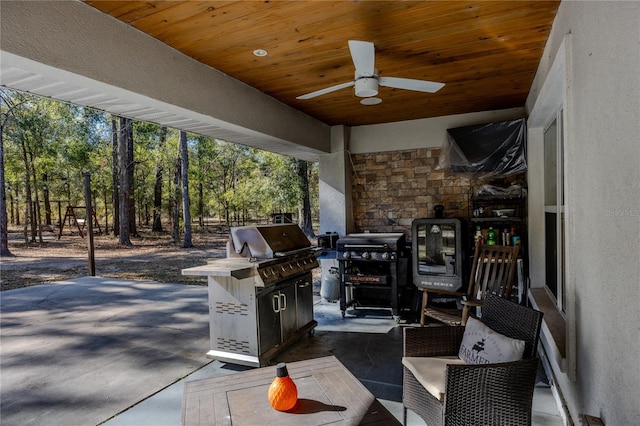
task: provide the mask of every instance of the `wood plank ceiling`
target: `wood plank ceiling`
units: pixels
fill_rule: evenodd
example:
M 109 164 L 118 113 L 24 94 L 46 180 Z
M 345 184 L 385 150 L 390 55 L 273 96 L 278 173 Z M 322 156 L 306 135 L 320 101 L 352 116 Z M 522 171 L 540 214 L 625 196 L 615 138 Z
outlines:
M 559 5 L 559 1 L 137 1 L 114 1 L 84 0 L 90 5 L 142 31 L 193 58 L 250 85 L 292 107 L 331 125 L 343 124 L 353 126 L 415 119 L 523 106 Z M 446 87 L 433 94 L 381 87 L 378 96 L 383 102 L 372 106 L 363 106 L 351 87 L 307 100 L 297 100 L 298 95 L 354 80 L 354 67 L 347 44 L 348 40 L 372 41 L 376 46 L 375 65 L 381 75 L 444 82 Z M 253 56 L 254 49 L 264 49 L 269 53 L 263 57 Z

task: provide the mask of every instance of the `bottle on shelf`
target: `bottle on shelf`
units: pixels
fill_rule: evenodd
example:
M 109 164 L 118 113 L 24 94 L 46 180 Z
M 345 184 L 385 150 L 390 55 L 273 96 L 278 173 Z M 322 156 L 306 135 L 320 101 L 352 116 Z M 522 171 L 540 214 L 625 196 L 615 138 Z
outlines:
M 489 245 L 496 245 L 497 241 L 497 234 L 493 227 L 489 227 L 489 229 L 487 232 L 487 239 L 486 244 Z
M 508 229 L 506 228 L 502 231 L 501 238 L 501 245 L 506 246 L 512 245 L 511 244 L 511 236 Z
M 476 228 L 474 238 L 474 244 L 476 245 L 483 240 L 483 236 L 482 234 L 481 227 L 480 226 L 476 226 Z
M 511 227 L 510 236 L 511 243 L 512 245 L 516 245 L 520 244 L 520 238 L 517 234 L 515 225 Z

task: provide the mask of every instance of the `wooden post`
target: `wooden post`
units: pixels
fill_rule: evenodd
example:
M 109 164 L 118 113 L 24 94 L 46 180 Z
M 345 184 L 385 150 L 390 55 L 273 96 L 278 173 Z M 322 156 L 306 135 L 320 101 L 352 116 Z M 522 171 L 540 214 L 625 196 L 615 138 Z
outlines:
M 59 199 L 57 202 L 58 210 L 58 214 L 59 220 L 58 224 L 60 230 L 61 229 L 63 225 L 63 221 L 61 213 L 61 202 Z M 60 235 L 59 238 L 57 239 L 60 239 Z
M 91 176 L 89 172 L 83 173 L 84 178 L 85 192 L 86 220 L 88 239 L 88 254 L 89 276 L 95 276 L 95 261 L 94 250 L 93 227 L 93 212 L 91 190 Z

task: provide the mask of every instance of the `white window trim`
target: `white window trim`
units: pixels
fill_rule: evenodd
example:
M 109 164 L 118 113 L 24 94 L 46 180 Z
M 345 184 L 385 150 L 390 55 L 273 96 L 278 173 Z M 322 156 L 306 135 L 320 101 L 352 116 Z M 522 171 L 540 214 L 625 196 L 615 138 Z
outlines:
M 544 128 L 544 133 L 546 133 L 555 120 L 556 126 L 556 165 L 562 164 L 561 173 L 556 173 L 556 199 L 554 205 L 546 205 L 546 194 L 544 194 L 545 201 L 544 210 L 545 213 L 552 213 L 555 215 L 556 243 L 557 252 L 556 257 L 556 281 L 557 285 L 555 299 L 555 304 L 560 314 L 565 318 L 566 307 L 563 303 L 566 290 L 566 260 L 564 256 L 566 247 L 566 230 L 563 234 L 562 239 L 559 238 L 558 230 L 564 230 L 567 226 L 562 227 L 562 218 L 566 211 L 564 203 L 566 201 L 564 192 L 566 189 L 564 186 L 565 179 L 564 172 L 564 158 L 563 151 L 565 150 L 564 133 L 564 108 L 562 107 Z
M 566 298 L 565 314 L 566 328 L 565 340 L 566 348 L 566 355 L 563 359 L 558 352 L 550 332 L 548 328 L 543 327 L 543 335 L 541 341 L 551 364 L 566 374 L 570 380 L 576 381 L 576 321 L 575 302 L 576 298 L 573 255 L 573 249 L 576 245 L 572 237 L 574 226 L 572 215 L 570 168 L 567 160 L 574 157 L 570 154 L 575 145 L 572 139 L 572 123 L 570 119 L 570 112 L 574 110 L 571 97 L 571 35 L 567 34 L 562 42 L 533 107 L 529 115 L 528 124 L 529 131 L 533 133 L 539 132 L 543 134 L 545 128 L 555 119 L 558 112 L 562 110 L 562 125 L 564 157 L 563 161 L 564 175 L 563 185 L 565 222 L 564 235 L 565 252 L 564 261 L 564 271 Z M 544 260 L 542 265 L 535 266 L 544 268 Z

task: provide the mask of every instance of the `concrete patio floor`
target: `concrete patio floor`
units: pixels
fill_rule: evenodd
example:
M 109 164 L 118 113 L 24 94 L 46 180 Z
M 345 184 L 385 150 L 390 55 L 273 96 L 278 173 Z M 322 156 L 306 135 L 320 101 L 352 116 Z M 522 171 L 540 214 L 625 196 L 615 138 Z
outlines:
M 86 277 L 80 279 L 2 292 L 0 298 L 1 389 L 0 424 L 5 425 L 123 425 L 140 426 L 180 425 L 183 389 L 186 381 L 236 373 L 248 368 L 205 358 L 209 347 L 207 287 Z M 401 393 L 402 389 L 402 328 L 416 324 L 396 324 L 386 312 L 358 312 L 343 319 L 336 304 L 322 301 L 316 296 L 315 317 L 319 324 L 313 336 L 306 336 L 271 362 L 289 362 L 334 354 L 397 418 L 402 419 Z M 549 386 L 541 380 L 534 393 L 534 425 L 563 425 Z M 421 420 L 409 411 L 409 425 L 424 425 Z

